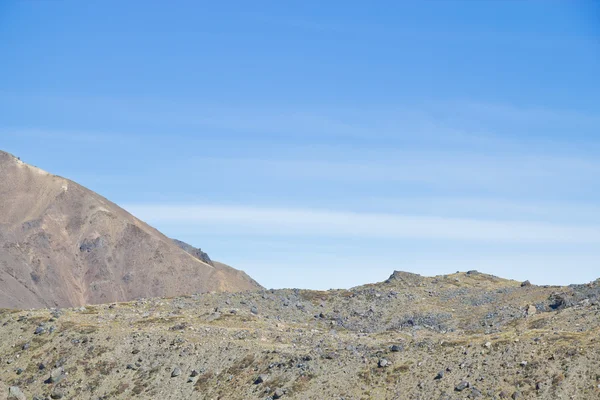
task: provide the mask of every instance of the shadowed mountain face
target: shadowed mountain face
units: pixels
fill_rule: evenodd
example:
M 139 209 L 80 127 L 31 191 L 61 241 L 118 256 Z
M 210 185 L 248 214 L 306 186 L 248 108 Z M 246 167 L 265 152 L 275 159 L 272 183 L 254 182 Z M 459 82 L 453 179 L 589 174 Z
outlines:
M 214 263 L 198 249 L 184 250 L 178 244 L 101 196 L 73 182 L 26 164 L 8 153 L 0 152 L 0 307 L 21 308 L 57 306 L 61 307 L 129 300 L 141 297 L 171 296 L 210 291 L 242 291 L 261 287 L 244 273 L 220 263 Z
M 182 241 L 176 239 L 172 239 L 179 247 L 195 257 L 199 259 L 205 263 L 214 266 L 213 262 L 210 258 L 207 253 L 203 252 L 200 248 L 196 248 Z

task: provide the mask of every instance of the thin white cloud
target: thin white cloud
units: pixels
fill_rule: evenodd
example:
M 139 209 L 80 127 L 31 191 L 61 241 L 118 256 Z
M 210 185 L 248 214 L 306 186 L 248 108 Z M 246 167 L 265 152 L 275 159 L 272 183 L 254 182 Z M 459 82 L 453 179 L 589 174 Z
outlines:
M 559 124 L 569 125 L 576 128 L 587 127 L 600 127 L 600 115 L 587 113 L 578 110 L 560 109 L 541 107 L 519 107 L 509 104 L 465 101 L 463 102 L 454 102 L 453 111 L 462 113 L 466 116 L 471 115 L 475 115 L 479 118 L 490 118 L 494 121 L 499 120 L 515 122 L 528 126 L 532 123 L 536 123 L 548 125 Z
M 118 144 L 135 143 L 137 142 L 126 134 L 122 134 L 101 132 L 78 130 L 66 130 L 27 128 L 20 128 L 0 127 L 0 135 L 9 136 L 20 138 L 48 140 L 59 140 L 63 142 L 100 143 L 109 143 Z
M 500 192 L 507 193 L 577 193 L 586 190 L 596 183 L 600 170 L 600 163 L 592 159 L 554 156 L 504 156 L 482 155 L 465 152 L 381 151 L 349 151 L 338 156 L 337 152 L 332 152 L 327 160 L 325 151 L 306 155 L 313 158 L 303 159 L 292 153 L 286 154 L 284 150 L 270 158 L 218 157 L 197 157 L 180 162 L 180 168 L 184 171 L 193 171 L 198 168 L 213 171 L 228 179 L 243 177 L 248 180 L 285 179 L 290 182 L 325 182 L 397 185 L 403 183 L 424 184 L 428 187 L 452 190 L 463 189 L 484 190 L 488 193 Z
M 302 209 L 246 207 L 241 206 L 187 205 L 151 205 L 131 204 L 124 207 L 141 219 L 153 224 L 169 224 L 204 226 L 219 231 L 234 234 L 281 235 L 301 235 L 319 237 L 366 237 L 459 240 L 510 243 L 535 243 L 600 244 L 600 225 L 584 225 L 556 224 L 525 221 L 505 221 L 434 217 L 394 214 L 364 213 Z
M 442 215 L 447 217 L 470 218 L 526 220 L 531 221 L 540 221 L 556 223 L 600 223 L 600 207 L 594 204 L 579 202 L 541 202 L 537 201 L 479 197 L 450 197 L 446 196 L 426 197 L 407 197 L 403 198 L 391 197 L 366 196 L 366 197 L 354 199 L 348 203 L 355 206 L 363 204 L 363 208 L 395 213 L 396 212 L 431 215 Z
M 386 104 L 355 104 L 342 107 L 322 106 L 317 109 L 309 107 L 283 107 L 277 104 L 216 105 L 212 103 L 185 102 L 143 97 L 119 98 L 86 96 L 76 97 L 53 95 L 33 95 L 0 91 L 0 103 L 15 105 L 49 111 L 56 115 L 84 114 L 92 121 L 123 121 L 145 127 L 168 129 L 170 135 L 182 131 L 215 130 L 248 134 L 257 139 L 262 136 L 288 138 L 304 138 L 319 139 L 337 137 L 377 140 L 397 140 L 401 138 L 423 144 L 489 145 L 513 148 L 516 143 L 531 143 L 531 136 L 518 137 L 519 131 L 530 130 L 532 126 L 569 128 L 562 137 L 568 137 L 583 128 L 594 129 L 600 127 L 600 114 L 539 106 L 526 108 L 508 104 L 473 101 L 450 100 L 433 102 Z M 568 144 L 570 140 L 561 140 L 540 136 L 534 142 L 560 150 L 559 144 Z M 517 132 L 509 139 L 499 133 L 507 130 Z M 585 142 L 597 143 L 597 139 L 589 138 Z M 529 151 L 535 151 L 535 147 L 529 147 Z

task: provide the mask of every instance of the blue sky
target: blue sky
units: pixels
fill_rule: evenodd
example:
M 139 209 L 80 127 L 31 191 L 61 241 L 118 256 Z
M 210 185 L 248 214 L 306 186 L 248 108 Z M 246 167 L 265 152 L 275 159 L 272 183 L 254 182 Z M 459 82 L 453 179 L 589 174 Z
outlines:
M 385 279 L 395 269 L 430 275 L 473 269 L 540 284 L 585 282 L 600 276 L 600 5 L 590 1 L 516 1 L 346 2 L 234 2 L 72 1 L 0 2 L 0 148 L 53 173 L 68 177 L 106 196 L 167 234 L 203 248 L 214 258 L 244 270 L 267 287 L 341 288 Z

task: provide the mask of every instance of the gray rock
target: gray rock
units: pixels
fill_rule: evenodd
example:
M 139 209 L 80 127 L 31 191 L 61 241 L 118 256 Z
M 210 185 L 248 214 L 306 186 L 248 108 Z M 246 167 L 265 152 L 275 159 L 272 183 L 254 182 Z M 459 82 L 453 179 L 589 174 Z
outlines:
M 199 372 L 196 370 L 192 370 L 190 376 L 191 377 L 195 377 L 199 375 Z
M 172 370 L 171 377 L 175 377 L 180 376 L 182 372 L 180 368 L 178 367 L 176 367 Z
M 440 371 L 435 377 L 434 379 L 439 380 L 443 378 L 444 376 L 444 371 Z
M 52 393 L 50 397 L 52 398 L 50 399 L 62 399 L 64 396 L 64 392 L 59 388 L 55 388 Z
M 25 343 L 22 347 L 22 350 L 28 350 L 30 348 L 30 344 L 29 343 Z
M 263 383 L 267 380 L 268 376 L 264 374 L 262 374 L 258 376 L 254 382 L 254 384 L 259 384 Z
M 14 386 L 10 386 L 9 389 L 7 400 L 26 400 L 26 397 L 19 387 Z
M 207 253 L 203 252 L 200 248 L 196 248 L 186 243 L 176 239 L 172 239 L 175 244 L 188 253 L 197 258 L 203 262 L 208 264 L 214 266 L 213 262 L 210 258 Z
M 402 347 L 398 345 L 392 345 L 391 347 L 391 351 L 394 352 L 400 352 L 402 349 Z
M 466 381 L 461 381 L 460 383 L 455 386 L 455 391 L 461 392 L 466 389 L 470 387 L 470 383 Z
M 55 384 L 60 382 L 64 377 L 64 371 L 63 369 L 59 367 L 60 368 L 55 368 L 51 373 L 49 379 L 45 382 Z
M 570 304 L 566 297 L 562 294 L 559 294 L 555 293 L 549 297 L 550 304 L 549 305 L 550 309 L 555 310 L 561 310 L 570 306 Z
M 378 365 L 380 368 L 384 368 L 388 366 L 389 365 L 389 361 L 386 359 L 380 359 L 378 363 Z
M 46 331 L 45 327 L 41 326 L 39 326 L 35 329 L 34 333 L 35 335 L 39 335 L 45 333 Z
M 281 388 L 277 388 L 274 393 L 273 396 L 274 399 L 278 399 L 284 396 L 284 392 Z

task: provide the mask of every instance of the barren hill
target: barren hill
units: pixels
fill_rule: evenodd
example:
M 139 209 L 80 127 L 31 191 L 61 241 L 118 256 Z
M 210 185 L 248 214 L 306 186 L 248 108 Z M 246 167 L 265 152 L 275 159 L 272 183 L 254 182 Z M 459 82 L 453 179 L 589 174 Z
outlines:
M 293 289 L 204 294 L 167 299 L 160 298 L 59 310 L 41 309 L 32 311 L 0 310 L 0 395 L 13 393 L 12 399 L 144 399 L 313 400 L 330 399 L 343 400 L 586 399 L 600 399 L 600 282 L 566 287 L 537 286 L 470 271 L 445 276 L 425 277 L 397 271 L 385 282 L 344 290 L 314 291 Z
M 55 306 L 62 307 L 118 301 L 126 301 L 142 297 L 171 296 L 212 291 L 238 291 L 260 288 L 258 284 L 242 272 L 218 263 L 209 263 L 193 254 L 188 253 L 170 239 L 101 196 L 71 181 L 26 164 L 8 153 L 0 152 L 0 307 L 17 307 L 22 308 Z

